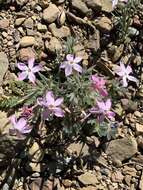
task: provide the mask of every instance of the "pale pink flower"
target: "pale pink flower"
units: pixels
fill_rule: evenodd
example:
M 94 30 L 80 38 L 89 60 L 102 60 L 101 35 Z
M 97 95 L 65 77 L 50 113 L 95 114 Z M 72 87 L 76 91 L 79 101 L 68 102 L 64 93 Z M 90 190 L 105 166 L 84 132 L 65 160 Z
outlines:
M 98 118 L 101 123 L 104 119 L 105 118 L 111 119 L 112 121 L 113 117 L 114 119 L 115 113 L 109 110 L 111 110 L 111 101 L 109 98 L 106 102 L 102 101 L 97 101 L 97 106 L 90 109 L 90 113 L 98 115 Z
M 60 68 L 65 69 L 65 74 L 66 76 L 70 76 L 73 72 L 73 70 L 78 71 L 76 72 L 82 73 L 82 67 L 77 63 L 81 62 L 82 58 L 80 57 L 74 57 L 74 55 L 70 54 L 69 53 L 66 57 L 66 61 L 63 62 L 60 66 Z
M 17 66 L 22 72 L 18 75 L 19 80 L 23 80 L 27 78 L 33 83 L 35 83 L 36 77 L 35 78 L 35 73 L 40 72 L 38 71 L 42 70 L 41 66 L 37 65 L 38 66 L 34 66 L 35 59 L 33 58 L 32 58 L 28 60 L 27 64 L 23 63 L 18 63 Z
M 104 96 L 108 96 L 108 92 L 107 92 L 105 84 L 106 84 L 106 80 L 105 80 L 101 77 L 96 76 L 98 75 L 92 75 L 91 77 L 92 87 L 99 92 L 100 95 Z
M 61 105 L 63 102 L 63 98 L 61 98 L 55 99 L 52 91 L 49 91 L 45 94 L 47 95 L 43 98 L 38 98 L 37 100 L 38 104 L 44 108 L 44 110 L 43 115 L 45 119 L 48 119 L 49 116 L 54 115 L 58 117 L 64 117 L 64 112 L 61 107 Z
M 24 117 L 20 117 L 18 120 L 17 117 L 14 115 L 10 117 L 10 120 L 13 126 L 13 130 L 12 128 L 11 131 L 17 134 L 25 134 L 30 133 L 32 129 L 29 125 L 27 119 Z
M 128 81 L 127 83 L 128 80 L 131 81 L 138 83 L 138 80 L 134 77 L 129 75 L 132 73 L 132 68 L 128 65 L 126 68 L 125 65 L 121 62 L 120 61 L 120 66 L 115 66 L 114 71 L 117 75 L 121 77 L 123 85 L 123 87 L 127 87 L 128 85 Z

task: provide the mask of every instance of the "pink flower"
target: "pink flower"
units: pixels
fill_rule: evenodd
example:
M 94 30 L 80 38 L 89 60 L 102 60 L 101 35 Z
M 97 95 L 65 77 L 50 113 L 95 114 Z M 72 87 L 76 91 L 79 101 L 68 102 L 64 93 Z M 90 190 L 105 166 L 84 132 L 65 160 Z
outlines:
M 138 83 L 138 81 L 135 77 L 131 76 L 130 77 L 130 73 L 132 73 L 132 68 L 128 65 L 126 68 L 125 65 L 121 62 L 120 61 L 120 66 L 115 66 L 114 71 L 114 72 L 122 78 L 123 87 L 127 87 L 128 85 L 128 84 L 127 80 L 132 81 Z
M 111 107 L 111 101 L 109 98 L 106 102 L 102 101 L 97 101 L 97 107 L 94 107 L 90 109 L 90 113 L 95 114 L 97 114 L 100 122 L 101 122 L 103 121 L 105 117 L 112 120 L 114 118 L 115 114 L 114 112 L 110 111 Z
M 22 63 L 18 63 L 17 66 L 22 72 L 20 73 L 18 77 L 20 79 L 18 80 L 23 80 L 27 78 L 33 83 L 35 83 L 36 77 L 35 78 L 35 73 L 39 72 L 42 68 L 40 67 L 42 66 L 34 66 L 35 59 L 33 58 L 32 58 L 28 60 L 28 67 L 26 64 Z
M 92 87 L 100 93 L 100 95 L 104 96 L 108 96 L 108 92 L 107 92 L 105 84 L 107 82 L 101 77 L 96 76 L 98 75 L 92 75 L 91 78 L 92 83 Z
M 74 57 L 74 55 L 68 54 L 66 57 L 67 60 L 63 62 L 60 66 L 60 68 L 65 69 L 65 74 L 66 76 L 70 76 L 72 74 L 73 70 L 78 71 L 76 72 L 82 73 L 82 68 L 78 63 L 83 59 L 80 57 Z
M 26 118 L 22 117 L 20 118 L 18 120 L 14 114 L 13 116 L 11 116 L 10 120 L 13 126 L 13 129 L 10 130 L 14 132 L 17 134 L 26 134 L 31 132 L 32 128 L 30 128 L 30 125 L 29 127 L 28 122 Z
M 53 92 L 51 91 L 49 91 L 45 94 L 47 95 L 43 98 L 38 98 L 37 103 L 38 101 L 38 104 L 45 108 L 43 114 L 44 118 L 47 119 L 48 119 L 49 116 L 54 115 L 58 117 L 64 117 L 64 112 L 61 107 L 61 105 L 63 102 L 63 98 L 59 98 L 55 100 L 54 97 Z

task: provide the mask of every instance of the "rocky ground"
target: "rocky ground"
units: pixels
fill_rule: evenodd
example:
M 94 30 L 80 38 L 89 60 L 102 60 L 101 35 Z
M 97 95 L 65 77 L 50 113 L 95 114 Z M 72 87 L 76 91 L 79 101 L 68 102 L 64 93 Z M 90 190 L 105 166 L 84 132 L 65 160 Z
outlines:
M 34 190 L 38 190 L 42 189 L 47 190 L 107 190 L 143 190 L 143 86 L 142 82 L 143 78 L 142 67 L 143 46 L 142 43 L 143 17 L 142 13 L 143 9 L 143 4 L 138 5 L 133 14 L 129 28 L 129 34 L 127 38 L 119 37 L 119 28 L 116 28 L 113 12 L 112 3 L 110 0 L 39 0 L 12 0 L 4 1 L 0 0 L 0 93 L 1 97 L 6 96 L 8 91 L 12 89 L 8 86 L 11 80 L 17 80 L 17 72 L 16 63 L 19 61 L 23 62 L 28 60 L 29 58 L 34 57 L 38 63 L 44 66 L 47 70 L 52 68 L 53 60 L 56 59 L 57 51 L 61 56 L 65 50 L 68 37 L 72 36 L 76 39 L 76 43 L 74 47 L 78 56 L 82 56 L 83 60 L 83 65 L 95 64 L 97 69 L 111 80 L 115 77 L 112 72 L 112 66 L 122 59 L 126 64 L 130 59 L 140 82 L 139 87 L 129 86 L 128 90 L 119 93 L 119 100 L 115 108 L 119 120 L 118 133 L 115 138 L 108 142 L 103 138 L 99 138 L 94 136 L 86 137 L 85 143 L 79 141 L 75 141 L 67 145 L 67 155 L 74 155 L 75 161 L 72 163 L 73 173 L 66 169 L 67 165 L 62 163 L 62 158 L 58 155 L 52 155 L 51 158 L 47 158 L 47 163 L 43 161 L 43 156 L 42 149 L 39 148 L 39 143 L 35 141 L 29 151 L 29 158 L 23 162 L 23 168 L 14 179 L 10 177 L 15 175 L 17 160 L 14 164 L 15 168 L 7 167 L 13 158 L 13 154 L 15 150 L 13 143 L 8 141 L 4 134 L 7 133 L 8 123 L 8 117 L 6 112 L 0 110 L 0 129 L 1 133 L 0 146 L 0 154 L 1 182 L 7 175 L 7 180 L 1 183 L 1 189 L 4 190 L 10 189 L 17 190 L 29 189 Z M 44 173 L 47 164 L 52 175 Z M 122 4 L 123 7 L 127 5 Z

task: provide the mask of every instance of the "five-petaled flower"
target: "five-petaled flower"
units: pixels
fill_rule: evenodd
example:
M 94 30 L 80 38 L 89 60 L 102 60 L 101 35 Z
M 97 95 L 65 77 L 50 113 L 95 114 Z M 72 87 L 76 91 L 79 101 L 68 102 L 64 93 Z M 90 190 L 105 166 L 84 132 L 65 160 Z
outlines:
M 33 83 L 35 83 L 36 77 L 35 78 L 35 73 L 36 73 L 42 70 L 41 66 L 38 65 L 34 66 L 35 60 L 36 59 L 33 58 L 29 59 L 27 63 L 29 64 L 27 65 L 24 63 L 18 63 L 17 66 L 22 72 L 21 73 L 20 72 L 18 76 L 19 80 L 23 80 L 27 78 Z
M 98 116 L 98 120 L 101 122 L 105 119 L 103 118 L 107 118 L 111 120 L 114 118 L 115 114 L 114 112 L 110 111 L 111 109 L 111 101 L 112 100 L 108 99 L 104 102 L 105 101 L 98 101 L 96 102 L 97 104 L 98 105 L 90 109 L 90 113 L 95 114 Z
M 13 114 L 10 118 L 11 123 L 13 126 L 13 128 L 11 130 L 12 132 L 17 134 L 18 135 L 22 134 L 22 135 L 30 133 L 32 129 L 28 123 L 27 119 L 24 117 L 20 117 L 18 120 L 17 117 L 14 115 Z
M 80 57 L 74 57 L 74 55 L 70 54 L 69 53 L 66 57 L 66 61 L 63 62 L 60 66 L 60 68 L 65 69 L 65 74 L 66 76 L 70 76 L 73 72 L 73 70 L 78 71 L 76 72 L 82 73 L 82 67 L 77 63 L 81 62 L 82 58 Z
M 132 73 L 132 68 L 128 65 L 126 68 L 125 65 L 121 62 L 120 61 L 120 66 L 115 66 L 114 71 L 116 74 L 122 78 L 123 87 L 127 87 L 128 85 L 128 84 L 127 80 L 132 81 L 138 83 L 138 80 L 134 77 L 129 75 Z
M 43 115 L 44 119 L 48 119 L 50 115 L 51 116 L 55 115 L 57 117 L 64 117 L 64 112 L 61 107 L 61 105 L 63 102 L 63 98 L 61 98 L 55 99 L 52 91 L 48 91 L 45 96 L 46 97 L 40 98 L 37 99 L 38 104 L 44 108 Z
M 97 75 L 92 75 L 91 78 L 92 85 L 93 89 L 97 90 L 98 91 L 100 95 L 104 96 L 108 96 L 108 92 L 107 92 L 105 84 L 106 83 L 106 79 L 105 81 L 102 77 L 98 77 Z

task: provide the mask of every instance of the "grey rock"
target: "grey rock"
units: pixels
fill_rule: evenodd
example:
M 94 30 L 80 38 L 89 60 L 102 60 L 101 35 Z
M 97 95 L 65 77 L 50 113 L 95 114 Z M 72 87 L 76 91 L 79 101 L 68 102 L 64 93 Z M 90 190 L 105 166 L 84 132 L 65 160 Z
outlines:
M 43 18 L 45 22 L 50 23 L 54 22 L 57 18 L 59 13 L 60 13 L 60 12 L 56 5 L 52 4 L 50 4 L 43 12 Z
M 89 10 L 85 3 L 81 0 L 72 0 L 72 8 L 80 12 L 81 14 L 86 15 L 89 11 Z
M 9 62 L 7 56 L 4 52 L 0 52 L 0 86 L 2 84 L 4 76 L 8 70 Z
M 130 158 L 136 153 L 137 153 L 138 149 L 137 148 L 137 144 L 136 140 L 132 137 L 123 137 L 125 138 L 113 140 L 107 145 L 106 154 L 112 158 L 114 160 L 118 160 L 122 162 L 123 161 Z

